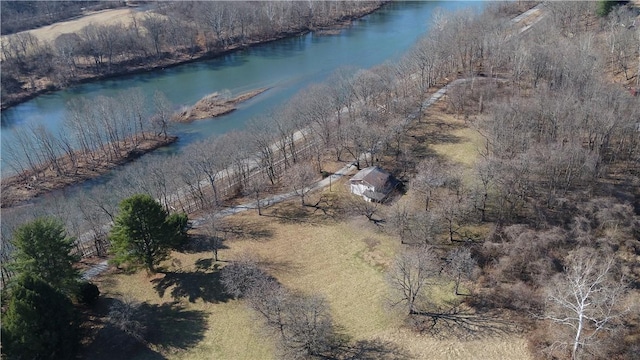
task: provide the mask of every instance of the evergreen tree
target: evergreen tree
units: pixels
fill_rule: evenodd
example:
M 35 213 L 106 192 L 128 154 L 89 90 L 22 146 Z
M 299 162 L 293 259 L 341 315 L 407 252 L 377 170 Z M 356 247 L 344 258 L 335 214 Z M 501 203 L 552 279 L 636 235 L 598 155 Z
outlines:
M 11 285 L 7 309 L 2 315 L 2 352 L 8 359 L 73 359 L 78 343 L 78 326 L 72 303 L 65 295 L 42 280 L 30 274 L 21 275 Z
M 167 219 L 167 215 L 161 204 L 148 195 L 144 194 L 137 194 L 123 200 L 119 206 L 119 211 L 110 235 L 111 243 L 111 251 L 115 256 L 113 261 L 117 264 L 127 263 L 145 266 L 149 271 L 154 272 L 158 264 L 168 257 L 170 250 L 176 242 L 177 233 L 175 224 L 171 224 Z
M 605 17 L 612 11 L 614 7 L 620 3 L 620 1 L 614 0 L 600 0 L 598 2 L 596 11 L 597 15 L 601 17 Z
M 174 234 L 172 247 L 176 248 L 180 246 L 186 242 L 188 238 L 187 232 L 189 227 L 187 214 L 183 213 L 175 213 L 170 215 L 165 219 L 171 229 L 175 232 Z
M 71 254 L 74 239 L 66 236 L 63 224 L 53 218 L 39 218 L 19 227 L 13 235 L 12 243 L 15 248 L 14 260 L 11 265 L 19 275 L 31 275 L 44 281 L 54 288 L 68 293 L 74 289 L 79 277 L 79 272 L 72 266 L 80 259 L 76 256 Z

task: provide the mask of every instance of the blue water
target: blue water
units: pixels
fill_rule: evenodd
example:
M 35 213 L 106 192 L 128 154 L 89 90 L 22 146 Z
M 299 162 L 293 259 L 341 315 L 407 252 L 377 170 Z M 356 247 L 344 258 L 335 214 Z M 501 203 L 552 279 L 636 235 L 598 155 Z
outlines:
M 478 2 L 437 1 L 395 2 L 374 13 L 354 22 L 351 26 L 334 35 L 317 35 L 313 33 L 256 46 L 214 59 L 192 63 L 146 73 L 126 76 L 79 85 L 69 89 L 46 94 L 2 112 L 1 131 L 1 146 L 3 155 L 12 144 L 17 128 L 42 124 L 56 133 L 61 129 L 66 112 L 66 103 L 71 99 L 78 97 L 112 96 L 123 90 L 137 87 L 150 97 L 157 90 L 164 92 L 176 108 L 182 105 L 191 105 L 207 94 L 217 91 L 229 90 L 234 94 L 258 88 L 269 87 L 268 91 L 240 105 L 237 111 L 222 117 L 177 125 L 172 131 L 181 139 L 169 149 L 173 152 L 194 141 L 244 127 L 247 121 L 283 104 L 297 92 L 312 83 L 321 82 L 337 69 L 346 66 L 369 68 L 387 61 L 395 61 L 413 45 L 418 38 L 428 30 L 428 21 L 437 7 L 452 10 L 471 7 L 478 8 L 483 4 Z M 2 170 L 6 171 L 3 161 Z

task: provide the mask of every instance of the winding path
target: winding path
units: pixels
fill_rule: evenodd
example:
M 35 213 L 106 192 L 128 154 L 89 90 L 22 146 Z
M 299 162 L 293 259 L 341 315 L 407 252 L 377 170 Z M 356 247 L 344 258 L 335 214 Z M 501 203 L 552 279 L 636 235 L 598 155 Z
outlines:
M 345 176 L 350 174 L 357 169 L 355 162 L 346 165 L 328 177 L 316 182 L 308 188 L 309 192 L 318 190 L 326 187 Z M 476 80 L 485 79 L 483 78 L 476 78 L 474 79 L 467 78 L 454 80 L 437 91 L 422 103 L 422 110 L 426 109 L 434 104 L 444 96 L 448 90 L 457 85 Z M 214 218 L 220 218 L 253 209 L 257 209 L 258 202 L 254 201 L 248 203 L 232 206 L 218 212 L 213 215 Z M 531 24 L 527 24 L 519 30 L 519 34 L 527 30 L 541 19 L 544 14 L 539 14 L 542 10 L 542 3 L 510 21 L 514 24 L 518 24 L 525 18 L 536 15 L 537 17 Z M 259 200 L 262 207 L 274 205 L 298 196 L 295 191 L 279 194 Z M 104 260 L 83 272 L 82 279 L 89 280 L 97 276 L 108 269 L 108 261 Z M 201 217 L 191 220 L 192 227 L 197 227 L 201 226 L 207 221 L 207 217 Z M 406 118 L 406 124 L 417 118 L 417 114 L 411 114 Z M 359 156 L 363 158 L 370 155 L 366 153 Z M 503 79 L 485 78 L 488 80 L 501 80 Z
M 310 192 L 325 188 L 331 184 L 352 173 L 357 169 L 355 161 L 346 165 L 331 175 L 323 179 L 316 182 L 306 189 Z M 247 203 L 229 207 L 214 214 L 214 218 L 220 218 L 249 210 L 256 209 L 258 205 L 257 201 Z M 442 98 L 451 87 L 471 80 L 468 79 L 458 79 L 440 89 L 423 103 L 423 110 L 432 105 Z M 274 195 L 260 200 L 261 207 L 267 207 L 290 199 L 298 196 L 294 190 L 290 192 Z M 82 280 L 89 280 L 107 270 L 108 268 L 107 259 L 93 266 L 84 272 L 82 276 Z M 207 221 L 207 217 L 200 217 L 191 220 L 192 227 L 197 227 L 201 226 Z M 362 159 L 370 155 L 366 153 L 360 156 Z M 407 122 L 411 121 L 414 117 L 407 117 Z

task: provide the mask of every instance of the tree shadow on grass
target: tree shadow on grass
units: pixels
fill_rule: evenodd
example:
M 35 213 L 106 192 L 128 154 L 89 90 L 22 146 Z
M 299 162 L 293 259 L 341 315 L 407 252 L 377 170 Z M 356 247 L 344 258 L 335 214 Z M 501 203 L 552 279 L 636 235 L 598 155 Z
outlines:
M 229 301 L 230 297 L 225 292 L 220 280 L 220 273 L 217 269 L 212 272 L 201 271 L 187 272 L 165 272 L 163 277 L 152 281 L 155 289 L 162 298 L 168 289 L 174 300 L 179 300 L 183 298 L 187 298 L 189 302 L 194 302 L 200 299 L 206 302 L 216 303 Z
M 362 340 L 352 344 L 343 346 L 339 351 L 337 359 L 346 360 L 403 360 L 412 358 L 407 351 L 392 343 L 379 340 Z
M 140 323 L 143 330 L 136 334 L 131 333 L 110 320 L 110 309 L 123 305 L 122 300 L 111 298 L 101 298 L 94 315 L 98 320 L 94 325 L 103 324 L 90 341 L 81 351 L 78 358 L 96 360 L 127 359 L 144 359 L 157 360 L 167 358 L 155 349 L 160 348 L 167 348 L 171 351 L 188 349 L 198 344 L 204 337 L 207 326 L 207 317 L 204 312 L 195 310 L 188 310 L 176 303 L 167 303 L 160 305 L 143 303 L 135 308 L 130 319 Z
M 342 220 L 345 210 L 340 201 L 336 200 L 337 195 L 327 194 L 320 194 L 319 196 L 313 194 L 307 198 L 304 206 L 297 202 L 282 204 L 269 213 L 263 213 L 263 216 L 276 218 L 280 224 L 290 224 L 305 223 L 313 225 L 321 225 L 333 221 Z
M 135 358 L 153 360 L 160 360 L 167 359 L 163 355 L 151 349 L 145 344 L 139 341 L 129 334 L 122 330 L 109 325 L 107 325 L 99 331 L 96 337 L 78 356 L 79 359 L 103 360 L 122 359 L 130 359 Z
M 241 222 L 228 223 L 222 224 L 219 229 L 222 233 L 225 239 L 229 239 L 232 237 L 249 239 L 259 241 L 264 241 L 272 238 L 274 233 L 273 230 L 258 223 L 246 221 L 239 221 Z
M 197 271 L 207 271 L 211 269 L 217 270 L 218 266 L 217 264 L 216 266 L 214 259 L 212 258 L 202 258 L 197 260 L 194 264 L 195 267 Z
M 147 335 L 147 342 L 154 345 L 174 349 L 186 350 L 196 345 L 202 340 L 207 329 L 207 315 L 202 311 L 186 309 L 178 303 L 166 303 L 161 305 L 153 305 L 145 304 L 141 307 L 146 317 L 148 326 Z
M 205 252 L 212 252 L 215 246 L 218 250 L 225 249 L 229 249 L 229 247 L 224 244 L 225 236 L 218 236 L 214 237 L 207 235 L 198 234 L 196 235 L 190 235 L 189 242 L 180 247 L 179 251 L 187 254 Z
M 487 313 L 474 313 L 462 311 L 458 308 L 453 308 L 452 310 L 444 312 L 421 312 L 414 314 L 408 318 L 408 322 L 411 327 L 421 332 L 427 333 L 435 338 L 444 340 L 454 337 L 460 340 L 476 340 L 494 336 L 501 336 L 515 333 L 523 331 L 516 323 L 499 318 L 498 316 Z
M 278 219 L 279 223 L 284 224 L 293 224 L 303 222 L 307 222 L 312 214 L 306 206 L 304 207 L 297 203 L 294 204 L 290 203 L 284 203 L 275 208 L 271 213 L 267 214 L 263 214 L 263 216 L 272 217 Z

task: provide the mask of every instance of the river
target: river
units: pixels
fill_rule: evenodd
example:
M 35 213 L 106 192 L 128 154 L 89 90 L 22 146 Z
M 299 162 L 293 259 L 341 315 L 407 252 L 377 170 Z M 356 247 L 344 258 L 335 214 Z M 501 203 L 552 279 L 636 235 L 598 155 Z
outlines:
M 193 104 L 205 95 L 217 91 L 229 90 L 232 94 L 268 86 L 268 91 L 240 105 L 238 110 L 226 116 L 176 126 L 172 132 L 179 136 L 179 141 L 166 151 L 173 152 L 194 141 L 244 127 L 247 121 L 282 104 L 298 91 L 312 83 L 323 81 L 338 68 L 346 66 L 366 68 L 397 59 L 411 47 L 420 36 L 428 30 L 428 21 L 436 9 L 452 10 L 469 7 L 481 7 L 479 2 L 437 1 L 422 1 L 418 2 L 394 2 L 386 5 L 381 10 L 353 22 L 351 26 L 333 35 L 319 35 L 312 33 L 256 46 L 228 54 L 215 59 L 192 63 L 146 73 L 125 76 L 84 84 L 40 96 L 1 112 L 1 146 L 3 155 L 11 145 L 17 128 L 42 124 L 56 133 L 61 129 L 66 111 L 66 102 L 77 97 L 112 96 L 125 89 L 139 87 L 149 96 L 156 90 L 163 91 L 176 107 Z M 5 176 L 8 171 L 2 160 L 2 171 Z

